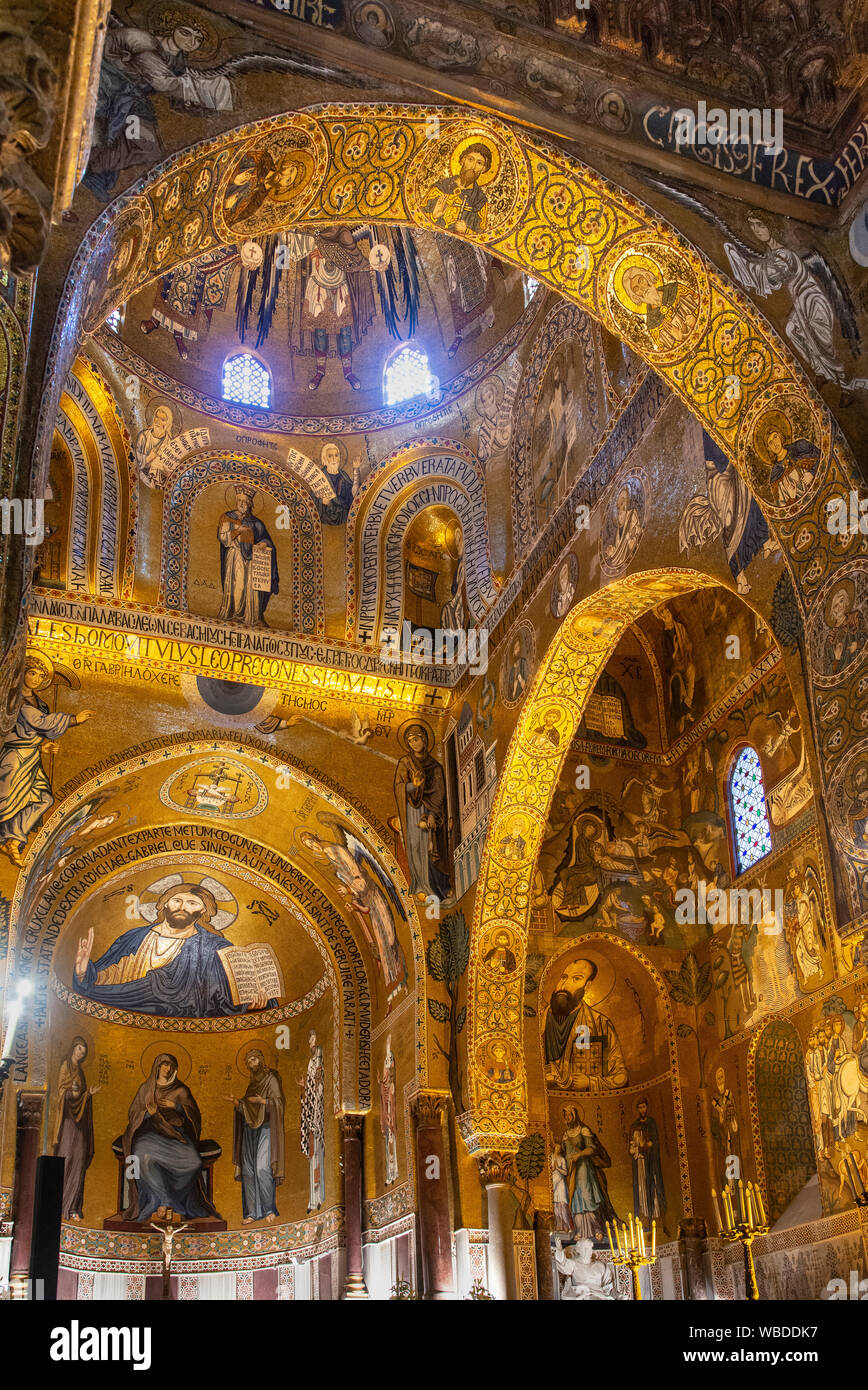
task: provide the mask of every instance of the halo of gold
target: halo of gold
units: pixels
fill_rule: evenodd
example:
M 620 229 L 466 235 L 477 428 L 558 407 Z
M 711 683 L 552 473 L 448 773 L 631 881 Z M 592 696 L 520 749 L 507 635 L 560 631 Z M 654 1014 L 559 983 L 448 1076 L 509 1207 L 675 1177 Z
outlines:
M 40 667 L 45 674 L 45 678 L 34 688 L 39 691 L 46 688 L 54 681 L 55 673 L 54 664 L 45 654 L 32 648 L 28 648 L 26 654 L 23 670 L 32 665 Z
M 488 171 L 480 175 L 476 181 L 479 187 L 484 187 L 494 181 L 500 170 L 501 159 L 500 153 L 492 139 L 485 132 L 481 131 L 463 137 L 456 145 L 450 158 L 450 172 L 456 177 L 459 172 L 462 154 L 466 149 L 475 144 L 482 144 L 488 151 L 492 158 L 492 162 Z
M 615 270 L 612 283 L 613 290 L 620 304 L 638 316 L 644 315 L 647 307 L 645 303 L 634 300 L 629 294 L 623 284 L 623 278 L 626 271 L 635 268 L 641 268 L 651 274 L 658 287 L 663 283 L 664 276 L 661 267 L 649 256 L 642 253 L 634 253 L 624 257 Z
M 549 971 L 553 982 L 545 1000 L 546 1008 L 550 1006 L 551 996 L 557 988 L 564 971 L 578 960 L 583 959 L 592 962 L 597 968 L 597 973 L 584 992 L 583 1001 L 593 1008 L 597 1008 L 611 995 L 615 982 L 615 967 L 608 957 L 598 949 L 590 946 L 586 947 L 579 943 L 566 955 L 553 961 Z

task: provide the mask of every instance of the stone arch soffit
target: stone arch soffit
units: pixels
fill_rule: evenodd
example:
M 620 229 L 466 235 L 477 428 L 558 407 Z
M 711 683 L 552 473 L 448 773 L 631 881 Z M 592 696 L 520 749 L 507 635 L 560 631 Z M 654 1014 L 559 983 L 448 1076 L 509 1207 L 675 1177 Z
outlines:
M 64 380 L 56 424 L 71 456 L 75 482 L 70 514 L 70 552 L 68 567 L 74 577 L 70 588 L 79 588 L 102 598 L 131 597 L 133 591 L 138 489 L 129 432 L 110 385 L 94 363 L 79 355 Z

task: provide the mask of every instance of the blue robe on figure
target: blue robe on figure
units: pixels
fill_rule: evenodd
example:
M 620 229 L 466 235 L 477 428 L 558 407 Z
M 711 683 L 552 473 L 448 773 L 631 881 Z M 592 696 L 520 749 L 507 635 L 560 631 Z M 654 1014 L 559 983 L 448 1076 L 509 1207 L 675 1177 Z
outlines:
M 198 925 L 194 935 L 184 940 L 179 953 L 167 965 L 149 971 L 140 979 L 101 985 L 96 982 L 100 973 L 128 956 L 133 956 L 152 928 L 149 923 L 124 932 L 96 962 L 89 961 L 84 977 L 74 976 L 74 989 L 87 997 L 108 1005 L 152 1015 L 179 1017 L 217 1017 L 245 1012 L 246 1006 L 234 1005 L 227 974 L 220 960 L 220 952 L 228 948 L 229 942 Z

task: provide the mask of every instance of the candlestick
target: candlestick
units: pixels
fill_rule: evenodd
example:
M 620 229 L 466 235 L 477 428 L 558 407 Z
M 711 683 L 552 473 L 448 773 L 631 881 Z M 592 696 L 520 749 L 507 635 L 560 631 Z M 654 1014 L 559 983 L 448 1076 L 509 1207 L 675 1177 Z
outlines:
M 758 1204 L 758 1212 L 760 1225 L 764 1226 L 768 1225 L 761 1191 L 758 1186 L 755 1190 Z
M 718 1230 L 718 1234 L 721 1234 L 723 1230 L 723 1224 L 718 1203 L 717 1194 L 716 1190 L 712 1186 L 712 1197 L 713 1207 L 717 1223 Z
M 762 1198 L 758 1188 L 750 1181 L 745 1184 L 744 1179 L 738 1179 L 738 1209 L 739 1219 L 735 1220 L 735 1213 L 730 1182 L 721 1190 L 726 1227 L 721 1229 L 720 1233 L 723 1239 L 730 1242 L 737 1241 L 742 1245 L 744 1263 L 746 1298 L 752 1301 L 760 1299 L 752 1250 L 752 1245 L 756 1236 L 766 1234 L 768 1230 Z M 712 1188 L 712 1200 L 719 1220 L 716 1189 Z
M 642 1297 L 639 1272 L 642 1267 L 653 1263 L 656 1259 L 656 1222 L 652 1222 L 652 1250 L 649 1256 L 643 1223 L 640 1218 L 635 1218 L 629 1213 L 627 1221 L 619 1222 L 616 1218 L 610 1225 L 606 1223 L 610 1236 L 610 1246 L 612 1246 L 612 1230 L 617 1244 L 617 1254 L 613 1245 L 613 1263 L 617 1266 L 629 1267 L 631 1271 L 633 1291 L 633 1298 L 640 1302 Z
M 656 1219 L 652 1221 L 652 1260 L 656 1259 Z

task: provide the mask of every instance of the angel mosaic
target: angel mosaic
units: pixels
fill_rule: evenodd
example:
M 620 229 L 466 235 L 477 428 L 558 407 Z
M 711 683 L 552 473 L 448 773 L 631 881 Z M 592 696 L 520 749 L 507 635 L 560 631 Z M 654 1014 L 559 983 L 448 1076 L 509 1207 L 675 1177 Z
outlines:
M 770 556 L 780 550 L 777 541 L 770 535 L 768 525 L 756 499 L 742 476 L 707 432 L 702 432 L 705 466 L 705 495 L 697 495 L 688 502 L 681 516 L 679 528 L 679 548 L 682 553 L 693 548 L 702 549 L 710 540 L 719 538 L 739 594 L 748 594 L 752 589 L 745 572 L 757 555 Z
M 364 844 L 344 822 L 329 813 L 321 813 L 321 820 L 333 829 L 337 838 L 333 840 L 305 829 L 296 830 L 298 845 L 340 886 L 341 893 L 349 899 L 348 905 L 359 922 L 372 953 L 380 969 L 390 1002 L 406 987 L 408 975 L 406 961 L 397 933 L 396 922 L 407 922 L 406 913 L 390 877 Z
M 278 303 L 285 302 L 289 319 L 292 356 L 313 358 L 313 368 L 306 386 L 316 392 L 326 378 L 329 362 L 338 359 L 345 383 L 355 392 L 363 386 L 354 369 L 353 354 L 379 314 L 393 338 L 412 337 L 417 327 L 420 296 L 420 266 L 411 232 L 403 228 L 380 228 L 339 226 L 320 229 L 297 229 L 257 238 L 264 256 L 248 268 L 242 259 L 236 297 L 238 334 L 243 343 L 255 318 L 257 347 L 261 347 L 269 335 Z M 232 226 L 241 218 L 241 203 L 231 203 L 242 188 L 237 179 L 227 194 L 225 216 Z M 385 245 L 390 257 L 381 269 L 373 269 L 369 258 L 375 246 Z M 249 198 L 259 185 L 251 178 Z
M 47 657 L 31 651 L 27 657 L 23 676 L 21 702 L 13 729 L 0 748 L 0 848 L 17 867 L 23 863 L 23 852 L 27 841 L 54 803 L 50 780 L 43 765 L 43 747 L 46 742 L 56 743 L 72 727 L 82 724 L 92 717 L 93 710 L 83 710 L 75 715 L 52 711 L 43 694 L 58 687 L 62 679 L 70 688 L 78 689 L 77 677 L 52 664 Z
M 789 294 L 792 308 L 785 324 L 786 336 L 820 378 L 837 382 L 842 390 L 868 390 L 868 378 L 850 378 L 835 343 L 836 327 L 839 326 L 853 357 L 859 357 L 860 341 L 856 312 L 847 288 L 820 253 L 816 251 L 804 256 L 782 244 L 760 218 L 752 214 L 747 219 L 751 232 L 762 245 L 762 250 L 756 252 L 738 241 L 726 241 L 724 247 L 734 276 L 742 287 L 765 299 L 779 290 Z

